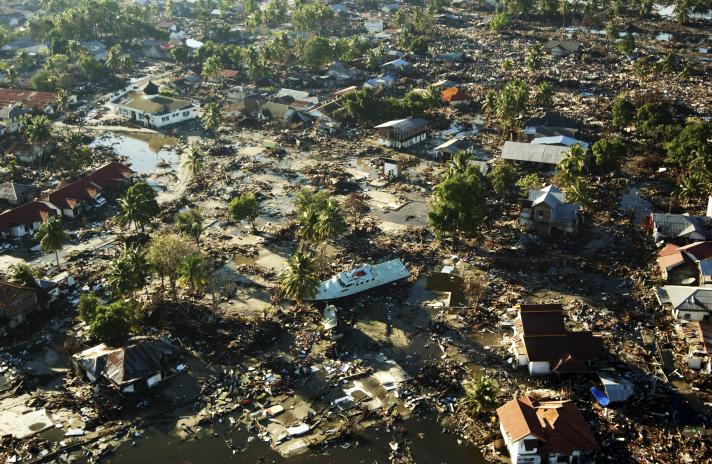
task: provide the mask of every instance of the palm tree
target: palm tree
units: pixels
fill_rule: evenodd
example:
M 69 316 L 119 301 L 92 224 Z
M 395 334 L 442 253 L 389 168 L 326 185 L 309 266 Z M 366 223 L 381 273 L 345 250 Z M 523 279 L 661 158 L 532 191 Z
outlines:
M 550 108 L 553 104 L 553 98 L 554 90 L 553 85 L 549 82 L 544 81 L 537 86 L 537 90 L 536 99 L 538 104 L 544 108 Z
M 490 378 L 481 375 L 474 377 L 470 380 L 463 383 L 463 387 L 465 394 L 461 401 L 461 405 L 467 409 L 473 415 L 478 415 L 483 412 L 490 410 L 497 404 L 498 389 L 495 384 Z
M 325 253 L 326 252 L 327 240 L 333 240 L 343 233 L 346 228 L 346 224 L 343 212 L 339 204 L 333 200 L 329 200 L 325 208 L 318 214 L 318 218 L 316 226 L 316 235 L 319 240 L 323 242 L 320 255 L 320 269 L 323 269 Z
M 18 263 L 10 267 L 9 280 L 12 282 L 19 283 L 28 287 L 32 287 L 34 288 L 38 287 L 37 283 L 35 279 L 35 271 L 28 265 L 24 263 Z
M 24 117 L 21 131 L 23 135 L 29 143 L 40 148 L 42 154 L 46 145 L 51 141 L 52 137 L 51 123 L 45 114 Z
M 179 269 L 180 277 L 180 281 L 185 285 L 187 284 L 190 290 L 190 293 L 194 295 L 198 289 L 202 289 L 208 282 L 208 275 L 204 260 L 196 253 L 185 258 L 181 264 Z
M 303 300 L 312 298 L 316 295 L 320 283 L 317 277 L 317 272 L 313 258 L 299 250 L 292 255 L 288 261 L 288 267 L 281 279 L 281 288 L 287 296 L 293 298 L 300 304 Z
M 472 154 L 461 151 L 454 154 L 451 161 L 448 164 L 446 175 L 448 177 L 459 174 L 465 173 L 469 167 Z
M 118 200 L 121 211 L 117 219 L 120 225 L 129 227 L 133 224 L 136 230 L 140 229 L 145 232 L 145 225 L 158 213 L 159 209 L 156 199 L 156 193 L 149 185 L 144 182 L 138 182 L 128 188 L 124 197 Z
M 566 192 L 567 200 L 579 204 L 584 207 L 590 206 L 591 198 L 591 189 L 587 179 L 580 177 L 576 177 L 566 188 Z
M 188 172 L 194 177 L 198 175 L 202 169 L 204 165 L 205 159 L 205 154 L 199 147 L 194 145 L 191 148 L 187 155 L 184 165 Z
M 222 123 L 223 119 L 222 111 L 220 107 L 217 102 L 210 102 L 206 107 L 203 114 L 202 119 L 205 128 L 214 133 L 218 130 Z
M 6 70 L 6 75 L 11 87 L 15 87 L 17 84 L 19 76 L 17 69 L 13 66 L 11 66 Z
M 62 243 L 68 240 L 68 236 L 62 227 L 60 216 L 54 216 L 42 223 L 38 231 L 35 235 L 35 239 L 39 240 L 42 250 L 48 253 L 54 251 L 58 270 L 60 267 L 59 262 L 58 253 L 63 247 Z
M 67 111 L 69 106 L 70 99 L 70 95 L 64 90 L 60 89 L 57 93 L 56 107 L 58 112 L 63 113 Z
M 203 226 L 203 218 L 199 208 L 194 208 L 177 214 L 175 220 L 176 225 L 181 233 L 190 236 L 195 239 L 197 245 L 200 243 L 200 237 L 204 229 Z

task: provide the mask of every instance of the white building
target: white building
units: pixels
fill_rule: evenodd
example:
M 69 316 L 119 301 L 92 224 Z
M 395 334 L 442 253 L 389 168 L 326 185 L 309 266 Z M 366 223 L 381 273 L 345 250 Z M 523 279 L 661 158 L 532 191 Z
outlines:
M 113 109 L 114 113 L 127 119 L 139 122 L 145 126 L 160 128 L 196 118 L 198 114 L 198 107 L 190 101 L 157 94 L 146 94 L 132 89 L 111 100 L 108 106 Z
M 702 321 L 709 318 L 712 307 L 712 288 L 706 287 L 696 287 L 671 285 L 658 288 L 656 296 L 660 304 L 664 306 L 669 306 L 675 318 L 680 320 L 695 321 Z
M 378 143 L 381 145 L 401 149 L 407 148 L 426 140 L 429 123 L 426 119 L 418 118 L 405 118 L 407 119 L 394 120 L 375 126 L 378 134 Z

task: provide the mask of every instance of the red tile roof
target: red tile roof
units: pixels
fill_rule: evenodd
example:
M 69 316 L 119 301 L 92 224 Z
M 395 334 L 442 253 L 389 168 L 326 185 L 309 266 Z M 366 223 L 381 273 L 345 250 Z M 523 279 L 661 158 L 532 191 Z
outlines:
M 19 305 L 12 305 L 21 293 L 26 292 L 36 293 L 37 289 L 6 281 L 0 281 L 0 314 L 3 314 L 7 317 L 12 317 L 26 310 L 26 308 Z
M 67 208 L 71 209 L 81 202 L 86 201 L 93 200 L 102 189 L 100 186 L 84 178 L 61 187 L 49 193 L 44 199 L 50 202 L 56 206 L 63 209 Z
M 602 350 L 602 339 L 589 332 L 570 332 L 566 330 L 563 317 L 563 306 L 559 304 L 547 305 L 521 305 L 519 315 L 514 324 L 515 334 L 519 351 L 526 353 L 530 362 L 538 362 L 549 361 L 553 372 L 560 373 L 582 372 L 586 370 L 585 362 L 596 360 L 600 357 Z
M 447 102 L 465 101 L 472 100 L 469 96 L 458 88 L 456 87 L 452 87 L 442 91 L 442 99 Z
M 0 216 L 0 231 L 9 232 L 12 227 L 20 225 L 30 225 L 36 222 L 43 222 L 50 217 L 56 215 L 57 211 L 52 205 L 45 201 L 32 201 L 25 204 L 4 212 Z
M 221 71 L 221 75 L 223 78 L 230 79 L 237 77 L 239 75 L 239 71 L 230 69 L 224 69 Z
M 118 162 L 110 162 L 100 167 L 84 178 L 104 189 L 111 189 L 116 188 L 131 177 L 135 172 L 127 166 Z
M 542 443 L 538 450 L 545 453 L 554 453 L 568 455 L 575 451 L 590 453 L 597 451 L 598 446 L 584 419 L 576 407 L 570 400 L 562 401 L 537 401 L 527 396 L 510 401 L 496 410 L 504 431 L 513 441 L 517 441 L 528 435 L 532 435 L 538 438 Z
M 31 90 L 0 88 L 0 106 L 5 106 L 15 102 L 20 103 L 26 108 L 39 111 L 43 110 L 49 105 L 57 101 L 57 97 L 56 93 Z

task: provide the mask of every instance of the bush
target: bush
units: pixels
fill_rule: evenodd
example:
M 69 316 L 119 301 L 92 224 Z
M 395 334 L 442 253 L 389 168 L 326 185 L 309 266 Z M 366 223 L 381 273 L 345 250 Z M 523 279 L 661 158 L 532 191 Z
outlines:
M 81 294 L 78 306 L 78 317 L 83 321 L 88 324 L 94 320 L 97 310 L 99 306 L 99 300 L 96 296 L 92 294 L 82 295 Z
M 114 345 L 119 344 L 128 338 L 134 318 L 134 309 L 129 303 L 122 301 L 118 301 L 107 306 L 101 305 L 97 306 L 94 316 L 89 325 L 90 333 L 100 341 L 108 345 Z
M 601 139 L 592 145 L 591 150 L 596 169 L 606 172 L 613 171 L 619 167 L 622 159 L 626 152 L 626 148 L 623 143 L 616 139 L 609 140 L 605 139 Z
M 490 22 L 490 29 L 496 32 L 500 32 L 506 28 L 510 24 L 511 20 L 509 14 L 505 12 L 501 12 L 493 17 Z
M 636 124 L 638 129 L 645 134 L 649 134 L 658 127 L 671 124 L 673 120 L 672 115 L 666 103 L 660 102 L 653 103 L 649 103 L 639 107 L 636 113 Z
M 619 128 L 627 127 L 634 121 L 636 112 L 634 104 L 622 96 L 618 96 L 611 107 L 612 117 L 612 121 L 615 126 Z

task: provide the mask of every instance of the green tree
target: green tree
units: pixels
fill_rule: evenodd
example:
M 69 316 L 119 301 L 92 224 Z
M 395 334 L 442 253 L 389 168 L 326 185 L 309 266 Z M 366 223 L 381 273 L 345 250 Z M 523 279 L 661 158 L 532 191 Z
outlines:
M 195 240 L 198 245 L 200 242 L 200 238 L 204 230 L 203 221 L 203 216 L 198 208 L 192 208 L 186 211 L 178 213 L 175 217 L 175 223 L 180 233 L 189 236 Z
M 527 197 L 529 190 L 540 190 L 543 186 L 543 182 L 539 175 L 534 173 L 523 176 L 516 183 L 516 184 L 520 191 Z
M 153 272 L 161 278 L 161 284 L 162 288 L 164 278 L 168 278 L 171 288 L 173 297 L 176 298 L 177 294 L 176 283 L 179 277 L 180 266 L 185 258 L 189 256 L 198 254 L 198 250 L 195 244 L 192 243 L 183 237 L 175 234 L 167 233 L 158 235 L 152 238 L 149 244 L 147 254 L 147 258 Z
M 306 39 L 303 45 L 300 56 L 302 63 L 313 68 L 317 68 L 333 60 L 333 50 L 331 44 L 328 39 L 318 36 Z
M 199 254 L 194 254 L 186 257 L 181 263 L 179 269 L 180 278 L 179 281 L 184 285 L 188 287 L 191 294 L 195 295 L 197 291 L 201 291 L 208 284 L 208 273 L 204 259 Z
M 22 263 L 18 263 L 10 266 L 9 281 L 20 284 L 29 287 L 34 288 L 38 288 L 37 280 L 36 282 L 35 277 L 37 272 L 31 268 L 28 264 Z
M 579 176 L 568 182 L 568 183 L 564 188 L 565 194 L 566 192 L 567 201 L 578 203 L 583 207 L 588 207 L 591 205 L 592 197 L 592 188 L 589 180 L 583 176 Z
M 626 150 L 625 144 L 616 139 L 601 139 L 592 145 L 591 150 L 593 160 L 597 168 L 605 172 L 609 172 L 615 170 L 620 166 L 622 158 L 625 156 Z
M 57 266 L 58 270 L 60 267 L 58 253 L 63 247 L 63 242 L 67 241 L 69 237 L 64 230 L 59 216 L 52 216 L 41 224 L 39 229 L 34 238 L 39 241 L 40 246 L 45 253 L 54 252 Z
M 287 268 L 281 279 L 281 287 L 286 296 L 295 299 L 299 305 L 305 300 L 314 298 L 316 296 L 320 283 L 317 277 L 317 271 L 314 259 L 298 249 L 289 259 Z
M 250 192 L 236 197 L 231 200 L 228 206 L 228 212 L 233 221 L 240 222 L 244 220 L 250 222 L 253 232 L 255 229 L 255 221 L 259 215 L 261 209 L 260 204 L 254 193 Z
M 223 69 L 223 65 L 222 61 L 218 55 L 214 55 L 209 57 L 203 62 L 202 67 L 202 75 L 204 79 L 209 80 L 213 80 L 217 78 L 220 74 Z
M 499 391 L 494 381 L 483 375 L 473 376 L 470 380 L 463 383 L 464 396 L 461 401 L 461 405 L 471 414 L 475 416 L 493 409 L 497 403 L 497 398 Z
M 449 235 L 455 236 L 461 234 L 470 237 L 476 234 L 486 214 L 486 201 L 487 183 L 486 179 L 476 167 L 471 167 L 465 172 L 447 176 L 441 183 L 435 186 L 433 195 L 432 208 L 429 214 L 430 223 L 438 236 Z
M 42 114 L 38 114 L 36 115 L 30 115 L 23 118 L 21 131 L 26 140 L 31 144 L 37 146 L 43 153 L 48 143 L 53 139 L 51 123 L 46 115 Z
M 583 175 L 589 164 L 589 159 L 587 151 L 582 148 L 579 144 L 575 144 L 570 147 L 568 151 L 564 152 L 564 158 L 557 164 L 557 174 L 562 181 L 566 184 L 570 184 L 576 179 Z
M 335 16 L 334 10 L 323 1 L 318 0 L 310 3 L 303 2 L 295 8 L 292 16 L 291 21 L 296 30 L 303 32 L 319 32 L 333 23 Z
M 190 63 L 192 58 L 189 51 L 186 47 L 178 46 L 180 47 L 175 47 L 170 51 L 171 56 L 175 62 L 181 64 L 185 64 Z
M 619 128 L 623 128 L 628 126 L 633 123 L 635 119 L 636 109 L 633 103 L 624 97 L 623 95 L 619 95 L 615 100 L 611 107 L 612 117 L 612 121 L 615 126 Z
M 222 109 L 217 102 L 210 102 L 205 108 L 201 119 L 205 128 L 211 132 L 215 133 L 223 123 L 223 116 Z
M 202 171 L 205 164 L 205 153 L 198 145 L 193 145 L 190 149 L 183 164 L 183 165 L 189 174 L 194 177 L 198 176 Z
M 493 16 L 489 24 L 491 30 L 495 32 L 500 32 L 506 29 L 509 25 L 511 21 L 509 14 L 506 12 L 502 12 Z
M 504 161 L 500 161 L 494 168 L 490 174 L 490 180 L 493 189 L 498 196 L 502 199 L 515 193 L 516 191 L 516 184 L 517 174 L 510 162 Z
M 644 134 L 651 134 L 658 127 L 671 124 L 673 119 L 671 113 L 667 104 L 663 102 L 653 102 L 651 103 L 647 103 L 639 107 L 636 113 L 636 127 Z
M 98 307 L 100 306 L 100 302 L 98 298 L 93 294 L 81 294 L 78 305 L 78 318 L 88 324 L 89 324 L 93 321 L 96 315 Z
M 528 49 L 525 60 L 525 65 L 528 71 L 533 72 L 539 70 L 541 66 L 543 58 L 543 53 L 541 45 L 537 43 Z
M 121 212 L 117 218 L 120 225 L 125 226 L 134 226 L 136 230 L 140 229 L 145 232 L 145 226 L 153 219 L 160 209 L 156 200 L 156 193 L 146 182 L 140 181 L 128 188 L 123 198 L 118 201 Z
M 550 82 L 546 82 L 546 81 L 539 84 L 536 88 L 535 100 L 538 105 L 546 109 L 551 108 L 553 104 L 554 87 Z
M 123 301 L 117 301 L 107 306 L 101 305 L 97 307 L 94 316 L 89 325 L 91 335 L 100 341 L 110 346 L 119 344 L 128 338 L 134 318 L 134 307 L 128 303 Z
M 135 292 L 145 287 L 150 273 L 150 268 L 147 260 L 145 251 L 137 247 L 126 247 L 119 257 L 111 261 L 108 271 L 108 280 L 109 286 L 116 295 L 121 297 L 125 297 L 129 296 L 132 300 L 135 299 Z
M 712 140 L 712 122 L 696 121 L 686 125 L 679 133 L 663 144 L 667 154 L 667 161 L 674 164 L 685 167 L 689 167 L 694 160 L 695 153 L 699 154 L 702 158 L 712 159 L 712 146 L 709 141 Z

